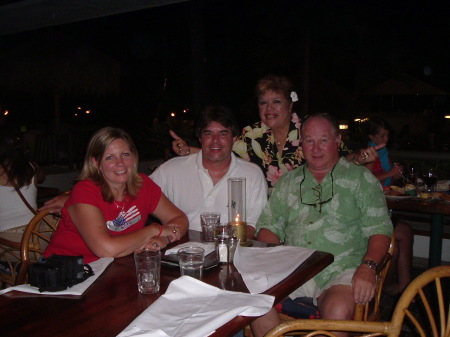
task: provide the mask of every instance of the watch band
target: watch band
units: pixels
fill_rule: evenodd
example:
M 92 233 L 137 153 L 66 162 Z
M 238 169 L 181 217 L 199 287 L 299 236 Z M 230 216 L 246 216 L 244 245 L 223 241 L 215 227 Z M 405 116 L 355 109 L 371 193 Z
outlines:
M 378 266 L 376 262 L 372 260 L 365 260 L 360 264 L 367 264 L 369 268 L 370 268 L 376 271 Z

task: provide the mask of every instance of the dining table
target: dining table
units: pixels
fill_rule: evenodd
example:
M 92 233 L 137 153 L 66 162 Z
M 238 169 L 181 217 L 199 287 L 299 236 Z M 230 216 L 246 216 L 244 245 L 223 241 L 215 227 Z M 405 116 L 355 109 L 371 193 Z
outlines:
M 431 268 L 442 264 L 442 242 L 443 238 L 444 216 L 450 216 L 450 203 L 442 199 L 438 198 L 400 197 L 392 197 L 386 196 L 387 206 L 391 210 L 396 211 L 427 214 L 431 215 L 429 252 L 428 267 Z
M 116 258 L 90 287 L 80 296 L 52 296 L 41 294 L 33 294 L 16 291 L 11 291 L 0 296 L 0 333 L 1 337 L 14 336 L 41 336 L 50 337 L 55 336 L 74 337 L 85 336 L 108 337 L 116 336 L 147 308 L 153 304 L 159 297 L 165 293 L 171 281 L 180 277 L 179 266 L 161 264 L 160 291 L 154 294 L 142 294 L 138 292 L 136 275 L 133 254 L 124 257 Z M 333 254 L 316 250 L 312 255 L 303 262 L 288 276 L 264 292 L 275 297 L 275 303 L 280 302 L 294 290 L 309 280 L 334 261 Z M 233 264 L 220 264 L 204 270 L 202 281 L 208 284 L 224 290 L 249 293 L 241 275 Z M 220 327 L 210 336 L 215 337 L 233 336 L 257 317 L 237 316 Z M 189 230 L 187 234 L 179 241 L 166 248 L 170 248 L 185 242 L 201 242 L 201 232 Z M 254 240 L 253 247 L 268 247 L 265 243 Z

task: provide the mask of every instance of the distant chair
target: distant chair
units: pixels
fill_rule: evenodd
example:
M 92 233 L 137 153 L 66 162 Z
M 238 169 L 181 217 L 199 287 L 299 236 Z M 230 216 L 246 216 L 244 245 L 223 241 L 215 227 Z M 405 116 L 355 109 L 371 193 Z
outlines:
M 0 279 L 2 287 L 13 286 L 26 283 L 28 268 L 31 263 L 36 262 L 42 255 L 59 223 L 60 217 L 47 213 L 50 211 L 46 210 L 38 213 L 33 218 L 27 226 L 22 238 L 21 243 L 13 242 L 0 238 L 0 263 L 2 268 L 0 270 Z
M 408 325 L 408 329 L 415 329 L 418 336 L 446 337 L 450 336 L 450 306 L 449 296 L 450 266 L 440 266 L 426 271 L 419 276 L 405 289 L 394 310 L 391 320 L 387 322 L 379 322 L 340 320 L 325 320 L 321 319 L 313 320 L 293 320 L 284 322 L 268 332 L 265 337 L 291 336 L 293 332 L 300 332 L 307 337 L 326 335 L 332 337 L 337 336 L 331 331 L 354 332 L 361 337 L 383 336 L 398 337 L 402 331 L 402 327 Z

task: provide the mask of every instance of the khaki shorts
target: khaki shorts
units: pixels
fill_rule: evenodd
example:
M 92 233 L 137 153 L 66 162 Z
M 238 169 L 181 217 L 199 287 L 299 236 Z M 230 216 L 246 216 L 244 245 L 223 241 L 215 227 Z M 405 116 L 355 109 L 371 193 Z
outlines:
M 332 286 L 337 285 L 347 285 L 352 286 L 352 279 L 355 272 L 355 268 L 350 270 L 347 270 L 330 281 L 325 287 L 321 289 L 313 279 L 311 279 L 288 296 L 292 299 L 295 299 L 299 297 L 308 297 L 313 298 L 314 305 L 317 305 L 317 299 L 324 291 Z

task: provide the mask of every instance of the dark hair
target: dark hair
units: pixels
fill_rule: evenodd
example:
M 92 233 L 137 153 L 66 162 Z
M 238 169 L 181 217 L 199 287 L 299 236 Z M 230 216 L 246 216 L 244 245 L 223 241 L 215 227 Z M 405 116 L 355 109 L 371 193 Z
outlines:
M 367 135 L 375 136 L 382 128 L 391 131 L 391 127 L 387 121 L 379 117 L 373 117 L 368 120 L 366 128 Z
M 130 197 L 135 197 L 143 181 L 137 172 L 138 156 L 137 149 L 130 135 L 120 128 L 106 127 L 94 133 L 89 142 L 82 169 L 80 174 L 79 179 L 89 179 L 98 183 L 102 188 L 102 194 L 105 201 L 112 202 L 114 199 L 112 192 L 108 184 L 106 184 L 102 174 L 101 173 L 92 161 L 93 157 L 99 164 L 107 148 L 112 142 L 118 139 L 124 140 L 129 146 L 131 152 L 134 156 L 134 164 L 133 173 L 128 180 L 126 187 L 126 191 Z
M 255 92 L 256 96 L 258 97 L 264 93 L 269 90 L 276 92 L 282 92 L 288 101 L 292 101 L 291 94 L 293 90 L 293 85 L 291 81 L 287 77 L 273 74 L 269 74 L 259 79 L 256 85 Z
M 196 135 L 199 139 L 202 131 L 212 122 L 216 122 L 222 125 L 227 128 L 231 129 L 233 137 L 237 137 L 240 131 L 238 123 L 234 115 L 231 110 L 225 107 L 221 106 L 207 106 L 201 113 L 201 114 L 197 121 L 196 128 Z
M 306 124 L 312 119 L 319 118 L 326 119 L 324 120 L 328 121 L 336 135 L 337 137 L 340 133 L 338 122 L 335 116 L 329 113 L 314 113 L 314 114 L 306 116 L 301 125 L 301 132 L 303 132 L 303 129 Z
M 10 184 L 17 188 L 30 185 L 34 176 L 37 172 L 37 166 L 32 164 L 25 154 L 25 148 L 19 131 L 15 130 L 7 130 L 3 129 L 0 144 L 0 164 Z

